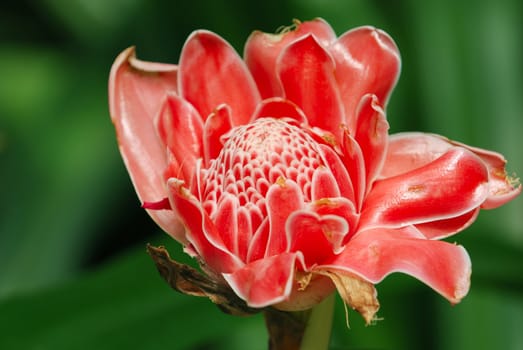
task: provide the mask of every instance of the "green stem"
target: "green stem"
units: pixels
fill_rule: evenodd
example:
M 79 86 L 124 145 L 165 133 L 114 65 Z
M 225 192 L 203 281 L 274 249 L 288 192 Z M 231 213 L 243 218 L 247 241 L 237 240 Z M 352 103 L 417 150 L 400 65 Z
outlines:
M 332 323 L 332 316 L 334 308 L 335 295 L 334 293 L 312 309 L 299 312 L 285 312 L 270 308 L 265 311 L 265 320 L 269 335 L 269 350 L 328 350 Z
M 307 323 L 301 344 L 300 350 L 327 350 L 329 346 L 329 342 L 331 333 L 332 322 L 335 300 L 335 293 L 334 293 L 312 309 L 310 316 Z

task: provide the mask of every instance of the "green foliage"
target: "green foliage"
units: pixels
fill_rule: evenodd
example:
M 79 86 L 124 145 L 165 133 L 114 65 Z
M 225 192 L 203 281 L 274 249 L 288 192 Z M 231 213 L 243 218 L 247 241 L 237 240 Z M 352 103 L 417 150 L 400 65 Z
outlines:
M 246 319 L 231 317 L 222 313 L 208 300 L 188 297 L 171 291 L 159 276 L 152 261 L 145 253 L 145 249 L 133 249 L 131 253 L 118 257 L 116 261 L 93 273 L 83 274 L 76 281 L 30 293 L 24 293 L 0 302 L 0 328 L 4 333 L 0 339 L 0 348 L 5 349 L 116 349 L 201 349 L 212 344 L 212 348 L 240 349 L 244 335 L 251 333 L 257 340 L 254 344 L 264 344 L 263 323 L 259 316 Z
M 163 241 L 178 259 L 186 259 L 178 246 L 160 233 L 140 207 L 119 155 L 107 108 L 107 77 L 115 56 L 127 46 L 136 45 L 140 59 L 175 62 L 186 37 L 194 29 L 205 28 L 218 32 L 241 52 L 243 43 L 253 29 L 273 31 L 297 18 L 325 17 L 339 34 L 356 25 L 371 24 L 385 29 L 396 41 L 403 57 L 402 77 L 387 109 L 392 131 L 418 130 L 439 133 L 470 144 L 499 151 L 510 160 L 509 169 L 523 174 L 522 141 L 523 51 L 522 4 L 519 0 L 456 1 L 304 0 L 249 2 L 133 0 L 129 1 L 50 0 L 37 2 L 2 2 L 0 9 L 0 349 L 246 349 L 265 349 L 266 338 L 262 317 L 239 318 L 225 315 L 208 301 L 174 293 L 159 277 L 145 251 L 145 243 Z M 465 245 L 471 255 L 474 267 L 471 294 L 454 308 L 424 285 L 406 276 L 392 275 L 378 286 L 383 320 L 367 328 L 357 314 L 349 311 L 350 329 L 346 328 L 344 309 L 338 300 L 331 348 L 410 349 L 515 349 L 523 347 L 520 327 L 523 313 L 523 202 L 520 198 L 499 210 L 481 213 L 479 221 L 464 233 L 452 238 Z

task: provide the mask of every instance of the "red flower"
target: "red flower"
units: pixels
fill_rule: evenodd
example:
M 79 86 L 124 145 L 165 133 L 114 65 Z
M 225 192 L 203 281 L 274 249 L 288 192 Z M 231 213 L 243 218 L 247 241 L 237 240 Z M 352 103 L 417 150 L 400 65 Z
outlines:
M 201 30 L 193 33 L 183 47 L 179 65 L 144 62 L 135 58 L 133 48 L 126 49 L 116 60 L 111 71 L 109 88 L 111 115 L 116 128 L 121 152 L 139 196 L 155 221 L 193 255 L 210 275 L 228 285 L 251 307 L 274 306 L 288 311 L 311 307 L 337 288 L 345 300 L 369 321 L 378 308 L 373 285 L 392 272 L 402 272 L 418 278 L 453 303 L 459 302 L 469 290 L 470 259 L 463 247 L 438 240 L 460 232 L 474 221 L 480 208 L 490 209 L 506 203 L 521 192 L 521 185 L 506 175 L 502 155 L 453 142 L 437 135 L 407 133 L 389 136 L 384 109 L 399 74 L 400 58 L 396 45 L 385 32 L 369 27 L 356 28 L 337 38 L 327 23 L 319 18 L 278 34 L 253 33 L 247 42 L 243 61 L 228 43 L 216 34 Z

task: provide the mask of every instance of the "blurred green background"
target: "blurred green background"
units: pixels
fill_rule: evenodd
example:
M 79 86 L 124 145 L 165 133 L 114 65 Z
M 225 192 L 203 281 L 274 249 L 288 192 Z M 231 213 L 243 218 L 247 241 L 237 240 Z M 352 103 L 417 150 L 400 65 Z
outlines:
M 357 25 L 370 24 L 388 31 L 398 43 L 403 61 L 401 78 L 387 110 L 392 132 L 415 130 L 439 133 L 462 142 L 499 151 L 509 159 L 509 169 L 523 175 L 523 3 L 519 0 L 448 1 L 288 0 L 247 1 L 73 0 L 1 1 L 0 10 L 0 349 L 265 349 L 266 337 L 262 317 L 238 318 L 223 314 L 208 301 L 173 293 L 159 276 L 145 251 L 145 243 L 165 244 L 176 258 L 185 259 L 179 246 L 164 236 L 141 209 L 119 155 L 107 105 L 107 79 L 111 64 L 121 50 L 135 44 L 141 59 L 176 63 L 185 38 L 193 29 L 204 28 L 218 32 L 241 52 L 245 40 L 254 28 L 272 32 L 296 18 L 304 20 L 323 16 L 339 34 Z M 365 328 L 360 316 L 349 312 L 351 329 L 346 328 L 343 307 L 338 299 L 331 349 L 523 349 L 523 202 L 521 198 L 500 209 L 482 213 L 474 227 L 451 239 L 466 246 L 473 261 L 472 289 L 462 303 L 454 307 L 419 281 L 395 273 L 378 286 L 383 321 Z

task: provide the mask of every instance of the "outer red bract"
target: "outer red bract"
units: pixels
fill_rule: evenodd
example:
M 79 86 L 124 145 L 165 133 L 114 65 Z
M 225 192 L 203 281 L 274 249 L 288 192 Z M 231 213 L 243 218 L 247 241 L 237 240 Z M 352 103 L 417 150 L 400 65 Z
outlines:
M 460 232 L 474 221 L 480 208 L 490 209 L 506 203 L 520 193 L 522 187 L 505 174 L 505 158 L 496 153 L 466 146 L 432 134 L 408 133 L 389 136 L 384 109 L 400 72 L 400 57 L 394 41 L 383 31 L 369 27 L 356 28 L 337 38 L 327 22 L 318 18 L 277 34 L 254 32 L 247 41 L 243 60 L 225 40 L 213 33 L 201 30 L 193 33 L 183 46 L 179 66 L 138 61 L 132 47 L 122 52 L 113 65 L 109 87 L 111 116 L 116 128 L 120 149 L 138 194 L 153 219 L 202 263 L 207 272 L 228 285 L 251 307 L 273 306 L 290 311 L 311 307 L 337 288 L 344 299 L 369 321 L 378 309 L 373 285 L 392 272 L 403 272 L 423 281 L 453 303 L 459 302 L 468 292 L 471 266 L 467 253 L 461 246 L 437 240 Z

